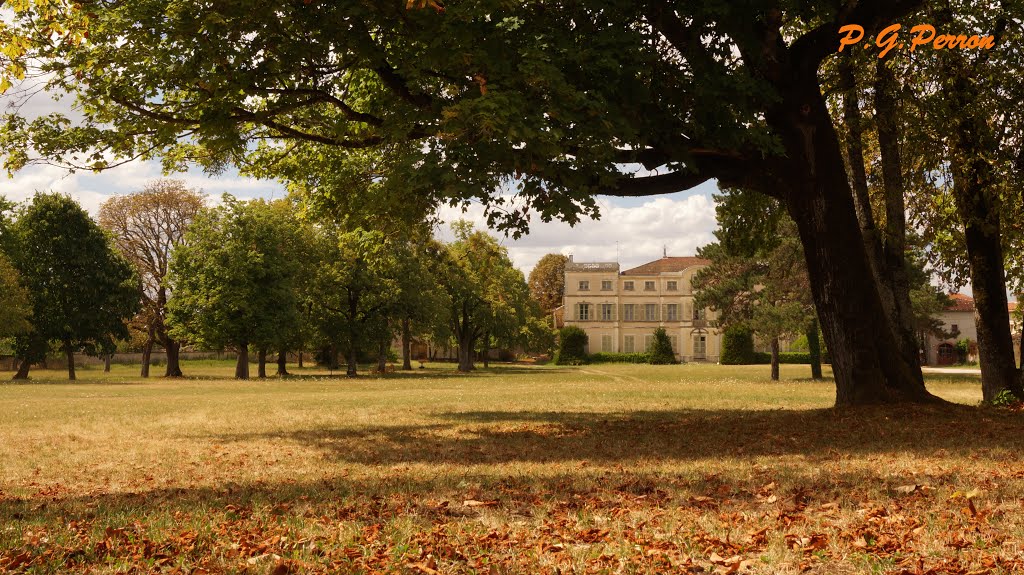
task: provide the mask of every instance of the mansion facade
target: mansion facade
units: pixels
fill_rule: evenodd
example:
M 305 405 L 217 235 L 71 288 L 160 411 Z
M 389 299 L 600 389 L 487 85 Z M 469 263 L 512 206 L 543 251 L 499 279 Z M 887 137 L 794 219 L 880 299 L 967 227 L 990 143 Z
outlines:
M 565 292 L 562 311 L 564 324 L 578 326 L 586 332 L 589 340 L 587 353 L 607 352 L 620 353 L 645 352 L 653 341 L 653 333 L 660 326 L 666 330 L 678 359 L 685 361 L 699 361 L 718 362 L 721 348 L 721 332 L 712 326 L 714 311 L 696 307 L 691 282 L 693 274 L 711 262 L 697 257 L 666 257 L 622 272 L 618 263 L 592 262 L 573 262 L 571 257 L 565 268 Z

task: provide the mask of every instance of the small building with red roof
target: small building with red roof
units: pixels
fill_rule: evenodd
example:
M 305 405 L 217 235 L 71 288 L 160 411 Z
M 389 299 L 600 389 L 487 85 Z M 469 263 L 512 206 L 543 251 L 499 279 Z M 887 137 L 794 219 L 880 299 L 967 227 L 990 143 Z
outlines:
M 956 349 L 956 342 L 965 339 L 971 342 L 977 342 L 977 333 L 974 319 L 975 305 L 972 297 L 959 293 L 953 293 L 948 296 L 950 301 L 944 310 L 935 317 L 942 325 L 943 335 L 928 334 L 923 352 L 925 365 L 948 365 L 956 363 L 961 360 Z M 965 358 L 969 361 L 977 359 L 975 351 L 975 357 Z

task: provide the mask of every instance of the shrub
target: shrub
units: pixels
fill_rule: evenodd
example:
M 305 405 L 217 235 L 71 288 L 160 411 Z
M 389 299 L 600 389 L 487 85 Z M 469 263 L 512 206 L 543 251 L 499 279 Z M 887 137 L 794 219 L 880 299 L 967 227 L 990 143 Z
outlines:
M 1000 407 L 1010 407 L 1018 405 L 1020 402 L 1010 389 L 1002 389 L 995 397 L 992 401 L 992 405 Z
M 755 355 L 754 348 L 753 334 L 748 328 L 741 326 L 731 326 L 724 331 L 722 342 L 722 349 L 720 357 L 720 363 L 726 365 L 738 365 L 759 363 Z
M 556 357 L 555 363 L 558 365 L 578 365 L 586 363 L 587 357 L 585 352 L 585 348 L 588 342 L 588 337 L 584 330 L 576 326 L 564 326 L 559 332 L 559 346 Z
M 623 363 L 642 364 L 651 363 L 651 358 L 650 354 L 637 352 L 631 353 L 620 353 L 601 352 L 588 355 L 588 363 Z
M 664 328 L 658 327 L 654 333 L 654 340 L 648 352 L 651 364 L 673 364 L 678 363 L 671 345 L 671 341 Z
M 809 352 L 810 349 L 807 335 L 801 334 L 788 345 L 789 349 L 794 352 Z

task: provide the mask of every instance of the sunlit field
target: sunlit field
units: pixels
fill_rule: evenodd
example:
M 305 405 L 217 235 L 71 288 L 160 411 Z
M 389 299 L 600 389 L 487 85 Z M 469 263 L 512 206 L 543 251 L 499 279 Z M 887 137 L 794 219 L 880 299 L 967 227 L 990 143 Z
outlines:
M 33 371 L 31 383 L 0 382 L 0 573 L 185 573 L 671 573 L 1012 573 L 1024 568 L 1024 418 L 1016 412 L 976 408 L 981 388 L 975 375 L 929 376 L 929 388 L 963 407 L 833 410 L 833 384 L 810 381 L 808 366 L 782 365 L 783 382 L 769 382 L 767 367 L 600 365 L 575 368 L 502 366 L 461 376 L 448 365 L 352 380 L 323 371 L 299 370 L 293 377 L 235 382 L 230 362 L 186 362 L 186 380 L 139 379 L 135 368 L 82 369 L 72 385 L 61 371 Z

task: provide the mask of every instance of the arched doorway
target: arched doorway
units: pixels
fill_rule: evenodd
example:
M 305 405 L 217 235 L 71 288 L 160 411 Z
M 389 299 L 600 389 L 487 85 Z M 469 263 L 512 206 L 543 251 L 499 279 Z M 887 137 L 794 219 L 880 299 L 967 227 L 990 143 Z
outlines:
M 957 354 L 954 346 L 949 343 L 942 343 L 937 348 L 937 359 L 936 363 L 939 365 L 951 365 L 957 362 Z

